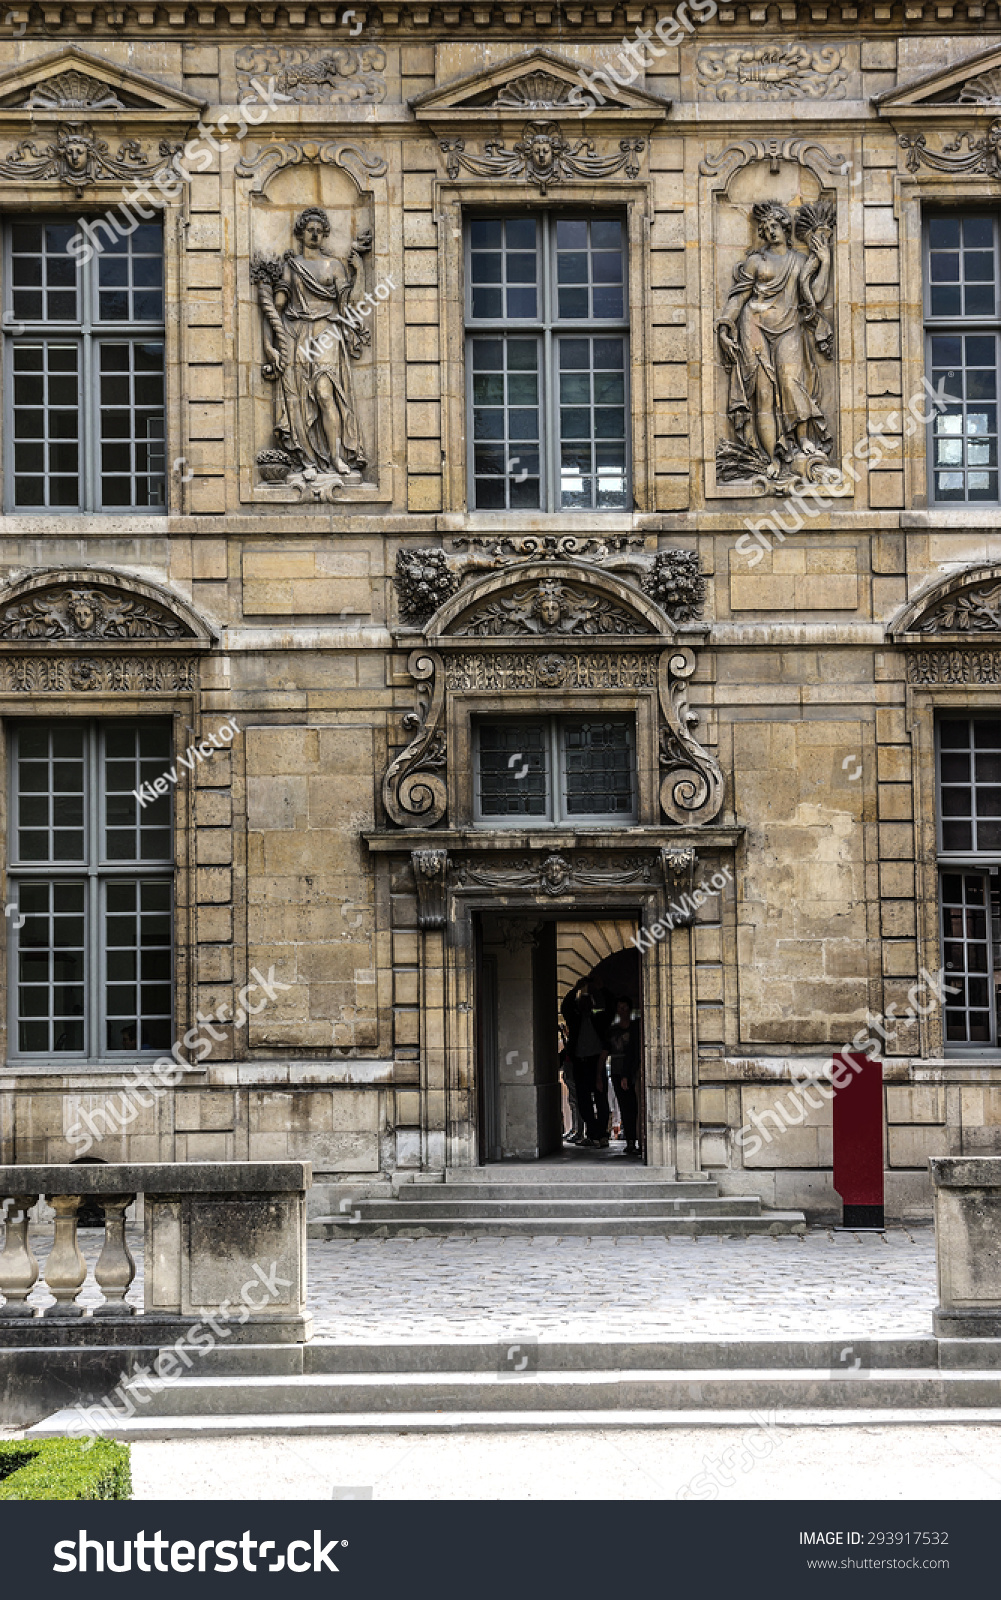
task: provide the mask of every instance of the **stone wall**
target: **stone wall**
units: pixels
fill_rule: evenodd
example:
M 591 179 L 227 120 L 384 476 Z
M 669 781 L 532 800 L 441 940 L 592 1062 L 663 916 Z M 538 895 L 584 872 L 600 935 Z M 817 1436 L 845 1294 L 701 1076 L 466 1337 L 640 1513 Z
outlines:
M 60 117 L 27 105 L 35 86 L 71 68 L 115 89 L 121 107 L 71 109 L 111 146 L 138 137 L 144 156 L 215 129 L 200 168 L 166 200 L 169 509 L 166 515 L 4 515 L 0 575 L 7 587 L 33 575 L 99 570 L 187 604 L 204 625 L 191 684 L 154 690 L 180 749 L 233 716 L 240 734 L 178 791 L 177 1039 L 225 1006 L 233 1019 L 254 968 L 289 987 L 220 1036 L 175 1087 L 96 1140 L 91 1153 L 109 1160 L 309 1159 L 319 1180 L 373 1182 L 393 1169 L 477 1160 L 473 959 L 451 909 L 446 934 L 427 916 L 411 850 L 467 847 L 455 753 L 466 713 L 453 689 L 437 711 L 452 766 L 416 765 L 449 786 L 449 815 L 391 833 L 382 780 L 429 708 L 410 655 L 434 632 L 433 609 L 404 616 L 394 580 L 398 550 L 438 550 L 447 605 L 492 573 L 519 579 L 535 536 L 578 539 L 567 560 L 606 575 L 625 607 L 640 606 L 655 555 L 694 550 L 707 585 L 701 613 L 679 618 L 667 600 L 643 637 L 691 644 L 697 657 L 689 692 L 701 748 L 724 774 L 722 809 L 678 835 L 734 881 L 662 945 L 647 980 L 650 1140 L 683 1171 L 701 1164 L 727 1188 L 821 1211 L 833 1206 L 829 1112 L 814 1113 L 751 1161 L 734 1138 L 751 1113 L 775 1103 L 804 1061 L 819 1063 L 938 965 L 932 720 L 939 705 L 989 707 L 997 700 L 990 666 L 909 669 L 916 648 L 887 631 L 907 605 L 946 577 L 1001 560 L 997 507 L 928 507 L 925 428 L 911 426 L 906 405 L 923 391 L 921 207 L 996 204 L 996 167 L 942 153 L 960 133 L 983 141 L 992 117 L 982 7 L 909 7 L 905 33 L 887 6 L 719 8 L 582 119 L 566 112 L 577 71 L 622 63 L 622 41 L 657 19 L 651 10 L 362 8 L 362 35 L 349 38 L 331 11 L 175 6 L 50 11 L 0 43 L 0 206 L 8 218 L 52 209 L 95 216 L 122 200 L 120 177 L 74 183 L 71 168 L 16 177 L 19 141 L 48 146 Z M 469 512 L 467 501 L 461 218 L 465 209 L 608 206 L 628 218 L 634 511 L 596 515 Z M 817 309 L 832 331 L 818 392 L 834 462 L 853 458 L 857 480 L 796 511 L 796 474 L 726 476 L 728 371 L 716 331 L 734 271 L 756 245 L 751 206 L 830 207 L 831 274 Z M 277 444 L 255 257 L 281 258 L 306 207 L 327 212 L 332 254 L 358 271 L 348 304 L 373 294 L 360 350 L 342 349 L 364 446 L 339 469 L 266 478 L 257 457 Z M 886 1068 L 888 1201 L 906 1215 L 928 1206 L 927 1156 L 1001 1151 L 1001 1059 L 948 1060 L 936 1015 L 899 1032 Z M 121 1091 L 121 1070 L 7 1063 L 0 1081 L 0 1162 L 72 1160 L 67 1130 Z M 0 714 L 113 716 L 150 710 L 150 693 L 28 681 L 7 635 Z M 555 121 L 570 148 L 587 139 L 614 170 L 539 174 L 536 148 L 504 173 L 489 170 L 489 140 L 510 153 L 528 125 Z M 536 902 L 570 917 L 657 911 L 650 879 L 589 895 L 498 887 L 497 904 Z M 657 806 L 657 754 L 651 754 L 637 841 L 655 860 L 675 822 Z M 237 105 L 255 77 L 290 95 L 241 138 Z M 661 713 L 641 687 L 630 692 L 654 752 Z M 572 703 L 538 681 L 518 705 L 547 710 Z M 888 441 L 879 464 L 850 454 L 873 427 Z M 568 859 L 589 842 L 571 831 L 558 842 Z

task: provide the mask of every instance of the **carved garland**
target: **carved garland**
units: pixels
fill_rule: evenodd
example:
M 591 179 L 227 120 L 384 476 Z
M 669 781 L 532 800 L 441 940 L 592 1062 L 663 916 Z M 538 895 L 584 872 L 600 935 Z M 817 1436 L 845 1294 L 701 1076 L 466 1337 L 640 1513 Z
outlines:
M 52 179 L 81 188 L 102 179 L 148 178 L 159 172 L 183 146 L 160 140 L 158 157 L 146 156 L 138 139 L 124 141 L 113 156 L 107 141 L 99 139 L 92 127 L 71 123 L 59 129 L 54 140 L 40 151 L 32 140 L 20 141 L 12 154 L 0 161 L 0 176 L 21 182 Z
M 549 186 L 578 178 L 594 180 L 613 176 L 624 169 L 627 177 L 633 180 L 639 173 L 639 156 L 645 148 L 645 141 L 636 137 L 619 140 L 619 155 L 597 156 L 594 140 L 583 139 L 570 143 L 564 138 L 557 123 L 529 123 L 525 125 L 521 139 L 508 151 L 499 140 L 485 141 L 482 155 L 467 153 L 463 138 L 439 140 L 439 148 L 445 157 L 446 170 L 450 179 L 455 182 L 461 169 L 480 177 L 524 179 L 538 185 L 543 196 Z
M 995 121 L 983 137 L 975 141 L 972 131 L 965 131 L 958 134 L 952 143 L 944 145 L 941 154 L 927 150 L 925 134 L 920 133 L 913 137 L 899 135 L 899 146 L 908 152 L 906 164 L 907 170 L 915 174 L 922 163 L 935 170 L 953 174 L 980 173 L 995 179 L 1001 175 L 1001 121 Z M 967 148 L 965 155 L 962 148 L 965 140 Z

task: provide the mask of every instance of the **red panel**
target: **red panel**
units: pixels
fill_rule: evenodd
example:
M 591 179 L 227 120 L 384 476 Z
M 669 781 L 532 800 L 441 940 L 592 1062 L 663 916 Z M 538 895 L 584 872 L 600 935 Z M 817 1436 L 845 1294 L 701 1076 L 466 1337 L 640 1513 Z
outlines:
M 883 1109 L 883 1063 L 854 1052 L 834 1056 L 834 1076 L 841 1079 L 849 1070 L 852 1076 L 843 1088 L 836 1088 L 833 1107 L 834 1187 L 846 1205 L 882 1206 L 884 1202 Z

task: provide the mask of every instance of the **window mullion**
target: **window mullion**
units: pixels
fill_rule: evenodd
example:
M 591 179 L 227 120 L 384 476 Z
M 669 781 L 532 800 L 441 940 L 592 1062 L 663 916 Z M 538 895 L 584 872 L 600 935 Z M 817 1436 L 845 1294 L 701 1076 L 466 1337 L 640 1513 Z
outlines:
M 87 826 L 87 878 L 86 921 L 89 949 L 85 952 L 88 1020 L 86 1034 L 88 1059 L 97 1060 L 101 1057 L 102 964 L 101 911 L 101 886 L 99 866 L 103 852 L 101 848 L 101 733 L 97 723 L 91 723 L 88 732 L 89 757 L 88 762 Z

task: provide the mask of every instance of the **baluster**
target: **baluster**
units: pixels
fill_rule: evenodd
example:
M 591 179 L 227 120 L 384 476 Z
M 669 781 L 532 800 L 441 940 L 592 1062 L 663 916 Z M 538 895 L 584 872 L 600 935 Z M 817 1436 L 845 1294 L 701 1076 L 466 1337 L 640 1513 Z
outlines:
M 125 1212 L 134 1199 L 134 1195 L 101 1196 L 99 1202 L 105 1213 L 105 1237 L 103 1247 L 95 1269 L 95 1279 L 105 1296 L 105 1302 L 93 1310 L 94 1317 L 121 1318 L 134 1314 L 135 1308 L 124 1300 L 135 1275 L 135 1262 L 128 1245 L 125 1229 Z
M 39 1264 L 32 1251 L 28 1233 L 29 1222 L 28 1212 L 38 1199 L 38 1195 L 22 1195 L 13 1197 L 6 1221 L 6 1234 L 4 1250 L 0 1256 L 0 1289 L 5 1297 L 5 1303 L 0 1309 L 0 1318 L 17 1317 L 34 1317 L 40 1314 L 38 1308 L 27 1305 L 27 1298 L 38 1280 Z
M 63 1318 L 85 1316 L 85 1308 L 75 1303 L 86 1278 L 86 1262 L 79 1248 L 77 1233 L 77 1219 L 81 1196 L 58 1195 L 47 1198 L 55 1213 L 55 1226 L 53 1247 L 46 1263 L 44 1276 L 46 1285 L 55 1298 L 56 1304 L 46 1309 L 46 1315 Z

